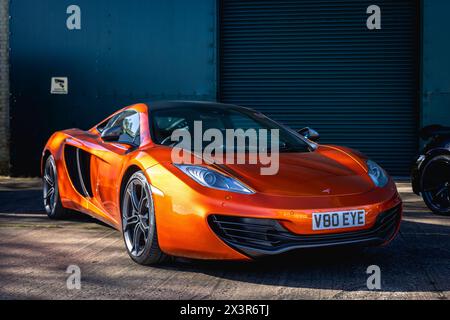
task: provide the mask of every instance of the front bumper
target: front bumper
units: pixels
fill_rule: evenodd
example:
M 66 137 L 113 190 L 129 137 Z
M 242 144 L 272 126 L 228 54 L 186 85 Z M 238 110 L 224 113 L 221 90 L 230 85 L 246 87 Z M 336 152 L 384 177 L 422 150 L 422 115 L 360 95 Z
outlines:
M 371 229 L 352 232 L 316 235 L 301 235 L 292 233 L 281 225 L 277 220 L 263 219 L 252 219 L 240 217 L 217 215 L 211 215 L 209 218 L 209 223 L 213 231 L 227 244 L 242 253 L 252 258 L 256 258 L 261 256 L 274 255 L 298 249 L 343 246 L 379 246 L 391 240 L 397 232 L 401 220 L 402 208 L 402 204 L 397 206 L 380 214 L 379 215 L 375 224 Z
M 397 231 L 389 228 L 385 232 L 376 230 L 380 215 L 402 204 L 393 180 L 384 188 L 376 188 L 364 194 L 319 196 L 311 197 L 278 196 L 258 193 L 251 195 L 236 194 L 212 189 L 203 188 L 194 181 L 178 179 L 174 174 L 170 174 L 161 166 L 154 166 L 146 171 L 152 184 L 159 244 L 164 253 L 175 256 L 200 259 L 225 260 L 248 260 L 261 255 L 274 254 L 305 247 L 319 247 L 349 244 L 378 245 L 391 240 Z M 227 239 L 210 223 L 213 216 L 225 216 L 233 219 L 237 217 L 265 221 L 274 221 L 280 225 L 280 234 L 287 237 L 286 241 L 268 248 L 240 243 L 234 239 Z M 312 217 L 314 213 L 354 210 L 357 209 L 366 211 L 366 226 L 341 229 L 338 235 L 336 230 L 328 230 L 316 231 L 312 229 Z

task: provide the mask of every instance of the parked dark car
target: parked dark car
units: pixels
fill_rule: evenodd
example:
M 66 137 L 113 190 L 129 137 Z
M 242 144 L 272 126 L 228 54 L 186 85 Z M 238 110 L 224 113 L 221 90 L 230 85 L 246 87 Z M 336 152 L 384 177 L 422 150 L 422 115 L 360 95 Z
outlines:
M 422 196 L 428 208 L 436 214 L 443 215 L 450 215 L 450 127 L 446 127 L 437 125 L 432 125 L 422 129 L 420 133 L 420 137 L 428 142 L 415 160 L 412 169 L 412 186 L 415 193 Z

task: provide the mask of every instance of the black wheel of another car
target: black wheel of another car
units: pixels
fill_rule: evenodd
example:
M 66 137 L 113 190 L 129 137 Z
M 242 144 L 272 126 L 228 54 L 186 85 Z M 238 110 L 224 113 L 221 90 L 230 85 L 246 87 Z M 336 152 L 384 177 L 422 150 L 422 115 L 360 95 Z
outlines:
M 62 205 L 59 194 L 58 183 L 58 179 L 55 161 L 53 156 L 49 156 L 46 161 L 43 174 L 43 200 L 45 209 L 47 214 L 50 219 L 59 219 L 63 218 L 66 214 L 66 210 Z
M 146 265 L 158 264 L 164 262 L 167 257 L 160 249 L 158 241 L 155 215 L 153 199 L 150 187 L 145 175 L 141 172 L 137 172 L 131 176 L 127 183 L 123 193 L 122 204 L 122 230 L 125 243 L 128 253 L 133 260 L 139 264 Z
M 450 215 L 450 156 L 442 155 L 433 158 L 426 163 L 422 173 L 421 184 L 422 196 L 429 209 L 433 211 L 433 213 L 441 215 Z

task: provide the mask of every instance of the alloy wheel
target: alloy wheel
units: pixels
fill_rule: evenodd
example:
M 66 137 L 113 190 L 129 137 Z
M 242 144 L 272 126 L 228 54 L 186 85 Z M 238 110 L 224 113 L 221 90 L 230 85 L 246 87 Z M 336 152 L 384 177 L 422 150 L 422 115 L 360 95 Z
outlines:
M 438 211 L 442 211 L 444 212 L 450 209 L 450 181 L 445 181 L 436 186 L 431 189 L 424 191 L 424 197 L 428 198 L 432 206 Z
M 130 254 L 136 257 L 141 256 L 144 252 L 149 239 L 152 239 L 152 232 L 154 223 L 153 206 L 153 202 L 151 192 L 148 183 L 140 176 L 134 176 L 129 182 L 126 188 L 123 205 L 123 210 L 122 227 L 126 245 Z
M 45 208 L 48 213 L 52 213 L 56 207 L 57 195 L 57 189 L 56 168 L 54 162 L 49 158 L 46 163 L 44 171 L 43 182 L 43 194 L 44 204 Z

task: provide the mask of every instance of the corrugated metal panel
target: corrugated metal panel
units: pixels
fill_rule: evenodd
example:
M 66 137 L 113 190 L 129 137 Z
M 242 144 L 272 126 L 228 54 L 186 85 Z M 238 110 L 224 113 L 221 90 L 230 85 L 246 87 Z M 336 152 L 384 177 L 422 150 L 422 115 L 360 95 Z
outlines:
M 225 102 L 234 103 L 254 108 L 283 123 L 297 129 L 307 126 L 317 129 L 322 135 L 322 143 L 345 145 L 360 150 L 385 166 L 391 174 L 403 175 L 408 173 L 410 162 L 417 148 L 417 101 L 418 81 L 417 58 L 417 1 L 376 1 L 381 10 L 382 30 L 368 30 L 366 24 L 369 15 L 365 12 L 374 1 L 266 0 L 224 0 L 221 7 L 220 80 L 220 99 Z

